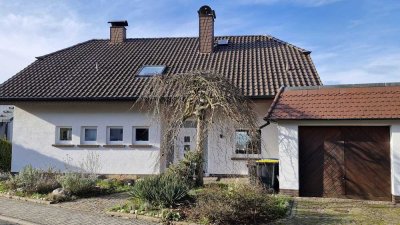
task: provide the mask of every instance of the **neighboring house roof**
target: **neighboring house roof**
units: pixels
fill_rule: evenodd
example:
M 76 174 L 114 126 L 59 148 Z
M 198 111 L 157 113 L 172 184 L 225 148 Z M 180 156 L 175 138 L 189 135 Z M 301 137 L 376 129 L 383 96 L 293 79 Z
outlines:
M 321 82 L 310 56 L 310 52 L 269 36 L 261 35 L 253 36 L 234 36 L 216 37 L 215 40 L 222 39 L 229 39 L 229 44 L 216 47 L 212 54 L 198 53 L 198 38 L 193 37 L 173 38 L 147 38 L 127 39 L 123 43 L 111 44 L 109 40 L 92 40 L 43 56 L 8 80 L 0 88 L 0 100 L 83 100 L 134 99 L 142 89 L 147 88 L 149 77 L 136 77 L 143 65 L 167 65 L 166 74 L 186 73 L 195 70 L 213 70 L 225 76 L 235 85 L 241 88 L 246 96 L 253 98 L 272 98 L 280 86 L 302 86 L 321 85 Z
M 382 84 L 371 84 L 349 85 L 309 87 L 291 88 L 282 88 L 272 104 L 265 119 L 273 121 L 280 120 L 323 120 L 330 119 L 334 120 L 341 119 L 400 119 L 400 83 L 386 83 Z

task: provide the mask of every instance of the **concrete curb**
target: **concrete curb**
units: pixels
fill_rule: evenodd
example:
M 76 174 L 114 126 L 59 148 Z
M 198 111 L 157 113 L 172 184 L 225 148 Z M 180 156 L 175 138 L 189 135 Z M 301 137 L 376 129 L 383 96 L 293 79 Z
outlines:
M 39 199 L 35 199 L 24 197 L 22 197 L 11 195 L 0 193 L 0 197 L 1 197 L 17 200 L 30 202 L 42 204 L 48 205 L 53 204 L 55 204 L 51 201 L 43 200 Z
M 34 223 L 20 219 L 15 218 L 11 217 L 3 216 L 5 215 L 0 214 L 0 220 L 6 221 L 12 223 L 14 223 L 22 225 L 39 225 L 41 224 Z

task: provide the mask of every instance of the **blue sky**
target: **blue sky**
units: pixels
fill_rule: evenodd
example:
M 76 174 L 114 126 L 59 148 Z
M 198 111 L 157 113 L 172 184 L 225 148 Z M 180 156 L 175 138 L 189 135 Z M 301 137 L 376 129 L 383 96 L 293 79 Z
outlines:
M 4 81 L 34 61 L 35 57 L 49 53 L 89 39 L 108 38 L 109 26 L 106 21 L 125 18 L 129 23 L 127 34 L 130 38 L 137 37 L 198 36 L 198 22 L 197 11 L 200 6 L 208 3 L 216 12 L 215 35 L 268 34 L 298 46 L 313 51 L 311 55 L 324 84 L 391 82 L 400 82 L 400 1 L 396 0 L 233 0 L 220 0 L 208 1 L 194 0 L 154 1 L 148 0 L 78 1 L 70 0 L 12 1 L 0 0 L 0 82 Z

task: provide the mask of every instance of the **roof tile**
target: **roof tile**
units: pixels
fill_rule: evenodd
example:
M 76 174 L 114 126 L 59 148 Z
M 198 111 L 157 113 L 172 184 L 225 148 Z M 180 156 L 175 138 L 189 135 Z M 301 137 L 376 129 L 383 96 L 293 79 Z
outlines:
M 270 120 L 291 120 L 314 119 L 400 119 L 400 83 L 391 83 L 387 84 L 346 85 L 336 86 L 338 87 L 330 86 L 309 87 L 299 88 L 284 88 L 276 98 L 270 108 L 266 118 Z
M 309 52 L 272 37 L 263 35 L 255 35 L 253 36 L 232 36 L 216 37 L 216 39 L 229 39 L 229 45 L 223 46 L 217 46 L 212 54 L 202 54 L 198 52 L 198 38 L 150 38 L 128 39 L 125 43 L 115 44 L 110 44 L 109 40 L 92 40 L 43 56 L 1 85 L 0 92 L 0 100 L 53 99 L 100 99 L 134 99 L 148 83 L 149 77 L 135 77 L 143 65 L 167 65 L 166 74 L 184 73 L 196 70 L 213 70 L 225 76 L 235 85 L 241 88 L 244 94 L 250 97 L 273 97 L 281 86 L 309 86 L 322 84 L 310 57 Z

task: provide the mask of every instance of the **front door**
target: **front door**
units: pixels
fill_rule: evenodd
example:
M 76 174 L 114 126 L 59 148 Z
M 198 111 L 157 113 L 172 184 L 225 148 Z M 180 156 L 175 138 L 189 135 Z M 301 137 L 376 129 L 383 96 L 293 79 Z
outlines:
M 175 155 L 175 162 L 177 162 L 182 159 L 183 159 L 186 152 L 195 150 L 196 138 L 196 128 L 188 127 L 183 127 L 185 128 L 181 128 L 181 130 L 177 138 L 177 141 Z

